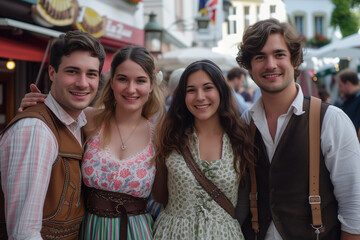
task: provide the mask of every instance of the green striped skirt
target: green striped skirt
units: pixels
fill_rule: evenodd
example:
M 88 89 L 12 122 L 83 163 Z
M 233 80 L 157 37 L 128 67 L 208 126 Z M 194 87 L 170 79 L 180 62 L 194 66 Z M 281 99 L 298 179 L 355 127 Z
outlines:
M 80 232 L 80 239 L 87 240 L 118 240 L 120 237 L 120 218 L 111 218 L 101 217 L 90 213 L 86 213 L 83 220 Z M 152 217 L 149 213 L 135 216 L 128 216 L 127 237 L 128 240 L 152 240 L 152 231 L 154 222 Z

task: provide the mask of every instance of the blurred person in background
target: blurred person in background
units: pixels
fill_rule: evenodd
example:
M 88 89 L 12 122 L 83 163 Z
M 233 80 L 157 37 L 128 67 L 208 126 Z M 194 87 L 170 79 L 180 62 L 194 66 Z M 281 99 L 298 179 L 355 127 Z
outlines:
M 237 67 L 238 68 L 232 68 L 227 74 L 227 80 L 232 89 L 233 96 L 237 105 L 240 115 L 245 112 L 249 107 L 250 109 L 251 104 L 245 101 L 245 99 L 238 91 L 240 90 L 241 84 L 241 78 L 245 78 L 245 71 Z
M 350 69 L 345 69 L 340 71 L 336 77 L 337 82 L 339 87 L 339 93 L 344 99 L 343 103 L 339 106 L 349 117 L 352 121 L 354 125 L 359 138 L 360 140 L 360 89 L 359 80 L 358 76 L 356 72 Z
M 173 94 L 175 90 L 178 85 L 180 78 L 182 74 L 185 69 L 186 68 L 179 68 L 175 70 L 170 74 L 170 75 L 168 83 L 168 94 L 169 94 L 167 99 L 166 100 L 166 110 L 168 110 L 170 106 L 173 96 Z

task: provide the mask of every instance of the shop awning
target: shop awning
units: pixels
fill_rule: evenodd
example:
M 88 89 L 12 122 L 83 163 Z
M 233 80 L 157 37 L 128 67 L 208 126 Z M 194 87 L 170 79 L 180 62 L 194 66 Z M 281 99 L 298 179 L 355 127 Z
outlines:
M 22 34 L 18 36 L 9 34 L 3 34 L 0 38 L 0 57 L 18 60 L 38 62 L 41 62 L 43 59 L 47 43 L 51 38 L 55 38 L 59 36 L 62 32 L 57 31 L 50 29 L 19 21 L 11 19 L 5 18 L 0 18 L 0 26 L 7 27 L 10 29 L 19 29 L 24 30 L 28 32 L 36 33 L 38 37 L 36 37 L 33 35 L 26 34 Z
M 5 18 L 0 18 L 0 26 L 5 26 L 18 28 L 24 30 L 25 30 L 36 33 L 46 36 L 48 36 L 56 38 L 60 36 L 63 32 L 58 31 L 42 27 L 27 23 L 11 19 Z
M 0 57 L 5 58 L 16 60 L 30 61 L 37 62 L 41 62 L 43 58 L 45 52 L 46 46 L 38 45 L 33 45 L 33 44 L 21 41 L 16 41 L 15 39 L 11 39 L 2 37 L 0 37 Z
M 16 60 L 28 61 L 37 62 L 42 62 L 46 50 L 47 42 L 53 38 L 57 38 L 62 32 L 57 31 L 34 25 L 18 21 L 11 19 L 4 18 L 0 18 L 0 26 L 4 26 L 22 29 L 42 36 L 41 38 L 34 36 L 36 35 L 24 34 L 18 37 L 14 36 L 10 36 L 0 35 L 0 58 L 6 58 Z M 105 73 L 110 69 L 111 60 L 112 60 L 113 53 L 107 52 L 102 72 Z M 125 43 L 112 41 L 105 39 L 99 39 L 104 44 L 110 44 L 116 47 L 122 47 L 127 45 Z
M 114 53 L 108 53 L 107 51 L 106 56 L 106 58 L 103 66 L 102 73 L 105 73 L 109 71 L 111 67 L 111 63 Z

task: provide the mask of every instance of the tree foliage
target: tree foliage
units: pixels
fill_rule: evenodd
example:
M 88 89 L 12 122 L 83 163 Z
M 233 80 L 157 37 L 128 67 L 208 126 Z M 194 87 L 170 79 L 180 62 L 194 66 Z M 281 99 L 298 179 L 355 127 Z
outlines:
M 332 0 L 332 1 L 335 6 L 331 16 L 331 25 L 335 27 L 339 26 L 341 32 L 343 37 L 344 37 L 348 36 L 357 32 L 359 28 L 359 22 L 355 14 L 351 11 L 351 7 L 354 7 L 360 5 L 360 0 Z

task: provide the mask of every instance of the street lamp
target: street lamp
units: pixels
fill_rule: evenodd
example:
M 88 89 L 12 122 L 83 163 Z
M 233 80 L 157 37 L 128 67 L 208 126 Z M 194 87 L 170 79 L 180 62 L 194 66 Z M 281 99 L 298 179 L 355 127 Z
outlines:
M 166 43 L 171 35 L 169 34 L 168 29 L 175 24 L 186 22 L 183 20 L 178 20 L 171 24 L 169 28 L 163 29 L 156 21 L 156 14 L 152 12 L 149 15 L 149 22 L 145 25 L 144 29 L 145 33 L 145 46 L 148 51 L 154 55 L 162 54 L 162 46 L 164 42 Z M 182 28 L 183 31 L 190 31 L 188 30 L 195 31 L 197 23 L 197 29 L 198 31 L 202 30 L 207 29 L 210 19 L 208 16 L 201 15 L 201 16 L 195 18 L 196 23 L 193 23 L 191 29 Z
M 145 46 L 150 53 L 155 54 L 159 54 L 161 53 L 162 43 L 162 28 L 156 21 L 156 14 L 152 12 L 149 15 L 149 21 L 145 26 L 144 28 L 145 32 Z
M 207 29 L 208 27 L 209 21 L 210 23 L 210 19 L 209 17 L 202 14 L 202 15 L 195 18 L 195 19 L 197 23 L 199 31 L 200 30 Z

